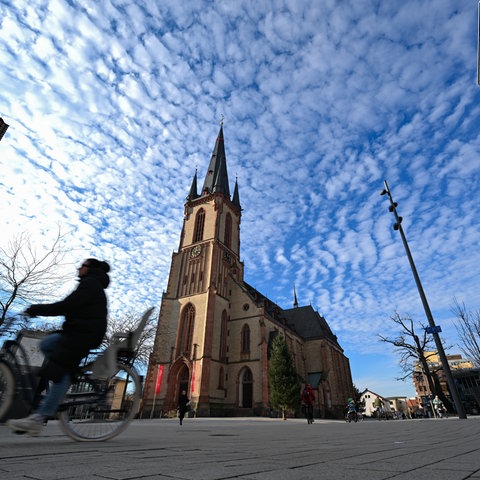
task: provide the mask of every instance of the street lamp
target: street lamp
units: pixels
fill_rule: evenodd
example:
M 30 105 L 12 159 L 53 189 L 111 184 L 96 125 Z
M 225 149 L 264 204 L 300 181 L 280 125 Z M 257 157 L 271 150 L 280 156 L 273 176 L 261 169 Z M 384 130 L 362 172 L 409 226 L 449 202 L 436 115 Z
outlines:
M 439 334 L 440 329 L 436 326 L 429 306 L 417 271 L 409 247 L 401 224 L 403 219 L 397 212 L 396 208 L 398 204 L 394 202 L 386 180 L 384 182 L 384 190 L 379 194 L 383 195 L 387 194 L 390 201 L 389 211 L 394 214 L 396 222 L 393 227 L 394 231 L 399 231 L 410 265 L 416 284 L 425 312 L 437 349 L 447 381 L 459 418 L 463 419 L 467 418 L 465 410 L 457 390 Z

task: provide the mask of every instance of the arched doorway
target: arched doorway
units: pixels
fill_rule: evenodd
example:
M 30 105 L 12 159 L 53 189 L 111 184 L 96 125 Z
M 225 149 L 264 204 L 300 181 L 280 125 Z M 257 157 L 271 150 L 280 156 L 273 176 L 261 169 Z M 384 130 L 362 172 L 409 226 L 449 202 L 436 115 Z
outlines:
M 176 395 L 177 400 L 179 395 L 184 389 L 188 396 L 189 392 L 189 386 L 190 374 L 189 369 L 185 363 L 181 368 L 178 374 L 178 388 L 176 394 Z
M 240 372 L 239 383 L 239 407 L 244 408 L 252 408 L 253 404 L 253 376 L 251 371 L 247 366 Z

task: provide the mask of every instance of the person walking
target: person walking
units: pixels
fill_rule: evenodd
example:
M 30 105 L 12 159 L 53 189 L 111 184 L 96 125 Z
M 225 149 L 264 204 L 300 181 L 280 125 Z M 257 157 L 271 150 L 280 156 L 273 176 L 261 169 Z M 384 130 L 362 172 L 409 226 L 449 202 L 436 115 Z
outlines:
M 183 420 L 188 410 L 189 399 L 186 393 L 186 390 L 182 390 L 180 395 L 179 397 L 178 404 L 179 420 L 181 426 L 183 424 Z
M 40 433 L 48 418 L 53 417 L 64 398 L 71 383 L 71 377 L 78 367 L 82 359 L 87 356 L 91 349 L 99 347 L 105 334 L 107 326 L 107 298 L 104 290 L 108 287 L 110 280 L 108 274 L 110 267 L 108 263 L 94 258 L 89 258 L 82 263 L 78 270 L 79 283 L 76 289 L 63 300 L 49 304 L 35 304 L 27 308 L 25 312 L 29 317 L 44 316 L 64 316 L 65 320 L 60 331 L 48 335 L 40 342 L 40 348 L 45 357 L 45 361 L 40 373 L 42 377 L 41 382 L 52 381 L 47 393 L 35 412 L 25 418 L 8 420 L 6 426 L 16 432 L 36 435 Z
M 380 421 L 384 414 L 384 404 L 381 398 L 380 397 L 376 397 L 373 404 L 377 417 L 378 421 L 379 419 Z
M 301 396 L 302 407 L 305 411 L 305 415 L 307 419 L 307 423 L 310 424 L 314 423 L 313 414 L 313 409 L 315 398 L 313 390 L 310 384 L 306 384 Z

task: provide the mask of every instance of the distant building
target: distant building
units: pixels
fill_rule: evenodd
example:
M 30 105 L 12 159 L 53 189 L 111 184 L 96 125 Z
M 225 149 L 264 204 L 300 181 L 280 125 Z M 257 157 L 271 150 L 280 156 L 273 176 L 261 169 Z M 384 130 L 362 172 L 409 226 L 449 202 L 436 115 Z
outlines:
M 436 352 L 425 352 L 425 356 L 429 370 L 433 374 L 437 376 L 443 393 L 448 397 L 450 397 L 446 375 L 443 370 L 439 356 Z M 428 383 L 427 378 L 422 369 L 420 363 L 416 363 L 414 367 L 413 381 L 416 393 L 418 397 L 429 397 L 435 393 L 431 391 Z M 467 370 L 474 368 L 473 364 L 470 360 L 464 359 L 458 354 L 451 355 L 446 355 L 448 363 L 452 372 L 452 376 L 455 377 L 460 371 Z
M 403 416 L 408 417 L 408 410 L 407 397 L 386 397 L 386 399 L 389 403 L 390 405 L 390 409 L 397 414 L 397 418 L 402 418 Z
M 0 117 L 0 140 L 2 139 L 7 130 L 9 126 L 9 125 L 4 122 L 3 118 Z
M 380 395 L 368 389 L 367 389 L 362 392 L 360 396 L 360 400 L 365 406 L 365 415 L 369 416 L 373 416 L 375 412 L 376 408 L 374 405 L 376 399 L 378 398 L 382 401 L 384 410 L 388 413 L 393 415 L 393 410 L 390 402 L 387 398 Z
M 470 414 L 480 414 L 480 368 L 463 368 L 465 369 L 454 370 L 452 374 L 457 385 L 460 397 L 465 406 L 466 412 Z
M 142 415 L 167 415 L 176 409 L 180 392 L 186 390 L 197 416 L 231 416 L 270 415 L 268 373 L 271 344 L 276 334 L 284 335 L 296 369 L 303 383 L 310 383 L 316 394 L 315 411 L 317 415 L 343 417 L 346 399 L 354 393 L 349 361 L 338 341 L 324 318 L 310 306 L 299 306 L 294 291 L 293 308 L 284 309 L 244 281 L 244 265 L 240 256 L 240 235 L 241 209 L 237 182 L 231 198 L 228 178 L 222 126 L 219 132 L 200 195 L 197 190 L 197 174 L 195 174 L 184 207 L 183 225 L 178 251 L 173 253 L 167 288 L 163 294 L 156 337 L 145 381 Z M 257 228 L 262 229 L 262 219 L 258 217 Z

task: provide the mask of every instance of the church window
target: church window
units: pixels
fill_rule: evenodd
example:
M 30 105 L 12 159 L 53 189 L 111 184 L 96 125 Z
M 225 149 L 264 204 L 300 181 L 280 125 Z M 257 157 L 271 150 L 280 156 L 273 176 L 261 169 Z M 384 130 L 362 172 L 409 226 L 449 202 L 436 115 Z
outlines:
M 189 355 L 192 350 L 193 335 L 195 315 L 195 309 L 192 304 L 188 304 L 183 311 L 181 322 L 180 334 L 179 339 L 179 353 L 182 354 Z
M 221 327 L 220 336 L 220 342 L 219 357 L 220 361 L 224 362 L 226 360 L 227 346 L 227 312 L 224 310 L 222 313 Z
M 232 227 L 232 219 L 230 213 L 227 213 L 225 221 L 225 230 L 224 241 L 225 245 L 229 248 L 231 248 Z
M 205 211 L 202 207 L 198 212 L 196 216 L 194 232 L 193 241 L 193 243 L 199 242 L 199 241 L 203 240 L 204 229 L 205 219 Z
M 250 353 L 250 330 L 249 326 L 246 324 L 242 327 L 241 336 L 241 353 Z

